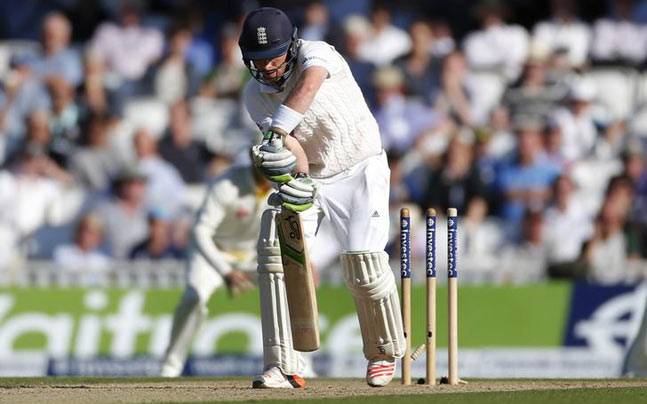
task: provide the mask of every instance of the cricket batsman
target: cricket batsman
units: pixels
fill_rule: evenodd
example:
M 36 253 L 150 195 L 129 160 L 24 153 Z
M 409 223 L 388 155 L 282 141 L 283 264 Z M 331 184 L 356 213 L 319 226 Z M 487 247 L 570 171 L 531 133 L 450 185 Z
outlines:
M 345 60 L 332 46 L 324 42 L 298 39 L 296 29 L 286 15 L 276 8 L 264 7 L 251 12 L 245 17 L 239 41 L 244 61 L 253 76 L 244 89 L 244 102 L 250 115 L 264 134 L 264 142 L 252 148 L 254 164 L 279 187 L 275 195 L 283 208 L 300 212 L 307 246 L 312 252 L 318 248 L 315 236 L 321 220 L 328 220 L 341 247 L 341 261 L 344 278 L 356 305 L 367 363 L 366 380 L 371 387 L 386 386 L 396 372 L 396 359 L 404 356 L 405 344 L 397 289 L 385 250 L 389 227 L 388 205 L 390 172 L 377 125 Z M 293 348 L 279 251 L 272 244 L 274 228 L 265 221 L 261 226 L 258 248 L 258 268 L 264 353 L 264 372 L 253 381 L 253 388 L 303 388 L 303 359 Z
M 207 314 L 207 303 L 214 291 L 224 283 L 233 296 L 253 288 L 249 273 L 256 267 L 256 244 L 259 233 L 261 215 L 268 206 L 266 201 L 271 190 L 271 183 L 257 170 L 249 166 L 232 167 L 210 185 L 201 206 L 196 215 L 192 230 L 192 241 L 187 262 L 187 285 L 183 295 L 175 311 L 169 345 L 165 355 L 160 375 L 167 377 L 176 377 L 181 374 L 193 338 Z

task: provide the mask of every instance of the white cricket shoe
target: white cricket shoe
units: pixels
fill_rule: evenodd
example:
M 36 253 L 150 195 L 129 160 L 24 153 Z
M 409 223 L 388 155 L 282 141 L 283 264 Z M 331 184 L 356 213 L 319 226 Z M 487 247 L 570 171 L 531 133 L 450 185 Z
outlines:
M 276 366 L 267 370 L 253 381 L 252 386 L 254 388 L 301 388 L 305 387 L 306 383 L 304 379 L 298 375 L 286 375 Z
M 182 372 L 184 365 L 183 363 L 178 364 L 171 361 L 167 359 L 162 365 L 160 375 L 161 377 L 170 378 L 175 378 L 180 376 Z
M 384 387 L 391 381 L 396 371 L 396 364 L 395 359 L 387 360 L 370 360 L 367 365 L 366 380 L 369 386 L 374 387 Z

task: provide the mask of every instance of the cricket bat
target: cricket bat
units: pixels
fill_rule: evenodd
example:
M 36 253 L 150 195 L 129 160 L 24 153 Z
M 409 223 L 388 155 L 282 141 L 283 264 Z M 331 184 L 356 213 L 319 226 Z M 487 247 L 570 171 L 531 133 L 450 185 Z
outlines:
M 303 226 L 299 214 L 287 209 L 282 209 L 276 217 L 287 296 L 294 350 L 305 352 L 315 351 L 319 348 L 320 342 L 318 320 L 318 309 L 312 269 L 302 230 Z

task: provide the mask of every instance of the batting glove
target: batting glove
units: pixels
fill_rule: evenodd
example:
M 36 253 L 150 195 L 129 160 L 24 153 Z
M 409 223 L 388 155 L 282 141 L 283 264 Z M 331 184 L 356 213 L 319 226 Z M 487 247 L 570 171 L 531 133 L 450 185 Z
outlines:
M 307 174 L 299 173 L 297 176 L 288 182 L 280 185 L 278 194 L 282 202 L 281 207 L 297 212 L 301 212 L 306 210 L 313 206 L 314 200 L 317 190 L 317 186 Z
M 255 166 L 270 180 L 277 183 L 286 183 L 292 179 L 291 174 L 296 166 L 296 158 L 292 152 L 283 146 L 283 142 L 280 135 L 272 131 L 269 131 L 264 134 L 263 142 L 259 145 L 252 146 L 252 156 Z

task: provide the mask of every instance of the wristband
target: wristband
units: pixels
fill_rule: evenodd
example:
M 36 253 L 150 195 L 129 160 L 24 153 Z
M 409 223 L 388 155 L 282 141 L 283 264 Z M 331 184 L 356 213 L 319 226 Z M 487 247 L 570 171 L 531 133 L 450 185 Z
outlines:
M 295 128 L 303 119 L 304 115 L 282 104 L 281 104 L 276 111 L 272 118 L 271 128 L 278 129 L 286 134 L 290 134 Z

